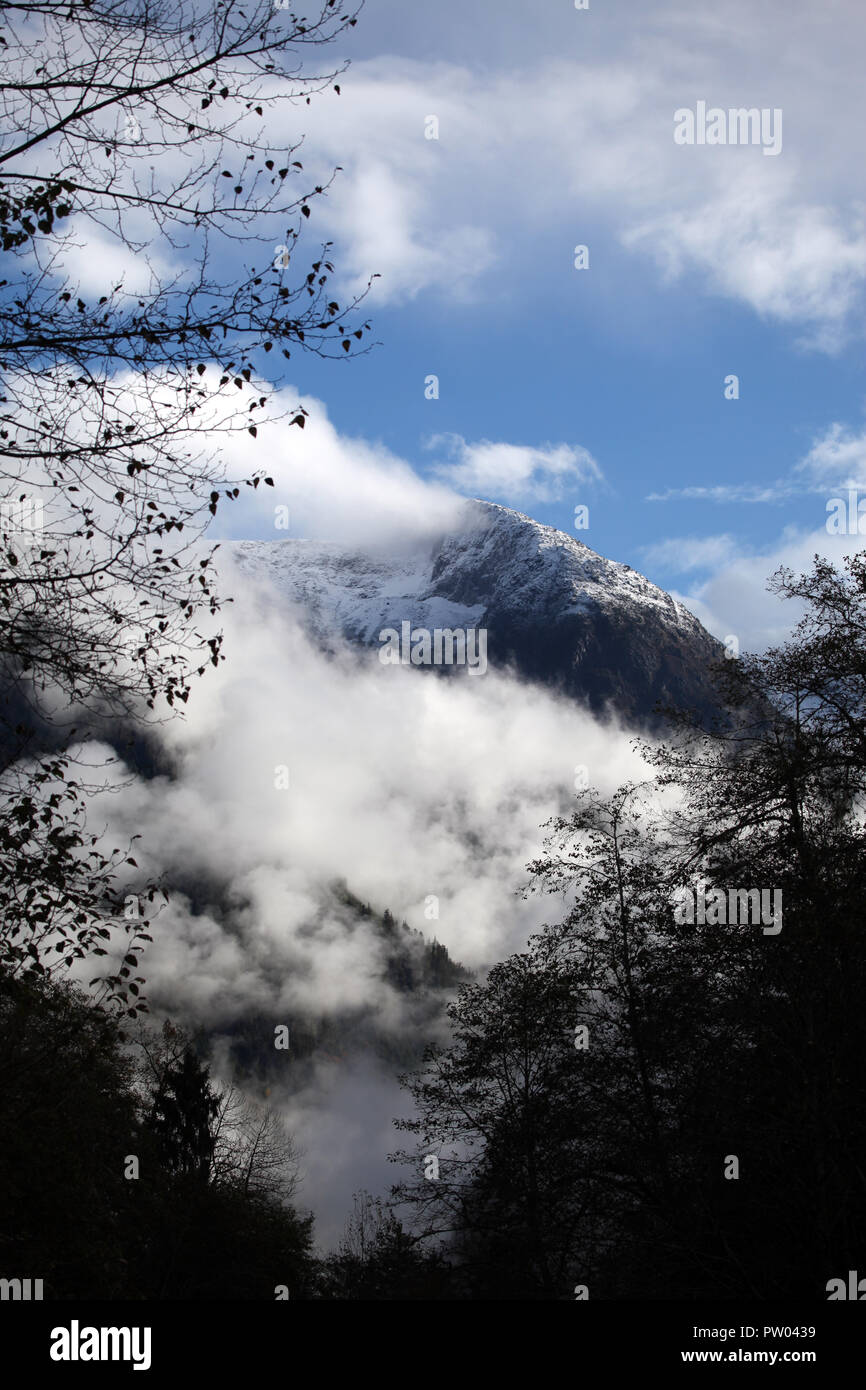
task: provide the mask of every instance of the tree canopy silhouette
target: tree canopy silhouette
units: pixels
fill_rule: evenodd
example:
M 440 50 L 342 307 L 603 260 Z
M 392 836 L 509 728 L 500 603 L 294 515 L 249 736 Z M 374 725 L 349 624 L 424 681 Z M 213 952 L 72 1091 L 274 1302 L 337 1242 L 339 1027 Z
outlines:
M 305 252 L 302 230 L 329 183 L 307 175 L 299 158 L 301 135 L 277 138 L 300 103 L 339 99 L 342 65 L 319 67 L 317 55 L 356 22 L 357 9 L 341 0 L 324 0 L 310 19 L 266 1 L 41 0 L 0 6 L 0 255 L 0 676 L 6 697 L 0 737 L 0 957 L 11 971 L 48 972 L 104 951 L 118 931 L 129 931 L 131 956 L 102 976 L 105 997 L 136 1013 L 141 1007 L 130 984 L 147 922 L 120 914 L 111 887 L 130 846 L 108 848 L 87 831 L 87 802 L 101 783 L 99 765 L 82 770 L 81 738 L 95 735 L 117 744 L 118 731 L 184 707 L 194 679 L 223 658 L 213 551 L 202 539 L 219 507 L 272 480 L 263 468 L 231 478 L 219 449 L 231 434 L 255 439 L 265 411 L 303 429 L 305 409 L 274 401 L 293 350 L 343 359 L 365 349 L 369 325 L 358 321 L 359 297 L 345 304 L 334 298 L 329 244 Z

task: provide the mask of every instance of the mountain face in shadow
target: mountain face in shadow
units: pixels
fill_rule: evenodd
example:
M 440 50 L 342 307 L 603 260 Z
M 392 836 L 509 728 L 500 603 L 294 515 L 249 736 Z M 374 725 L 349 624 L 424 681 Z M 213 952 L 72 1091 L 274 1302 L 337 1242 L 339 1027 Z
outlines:
M 235 1076 L 267 1082 L 277 1074 L 288 1090 L 297 1091 L 314 1082 L 316 1067 L 323 1062 L 340 1067 L 363 1055 L 374 1058 L 390 1072 L 418 1066 L 426 1043 L 442 1030 L 445 1006 L 462 984 L 474 981 L 474 974 L 452 958 L 444 944 L 396 919 L 388 909 L 378 914 L 341 883 L 331 887 L 334 906 L 357 928 L 369 931 L 377 949 L 382 990 L 395 997 L 386 1025 L 376 1004 L 326 1011 L 315 1007 L 292 1009 L 284 1018 L 292 1040 L 284 1053 L 275 1052 L 273 1016 L 251 1013 L 210 1029 L 199 1029 L 196 1036 L 204 1054 L 208 1053 L 216 1037 L 222 1038 Z

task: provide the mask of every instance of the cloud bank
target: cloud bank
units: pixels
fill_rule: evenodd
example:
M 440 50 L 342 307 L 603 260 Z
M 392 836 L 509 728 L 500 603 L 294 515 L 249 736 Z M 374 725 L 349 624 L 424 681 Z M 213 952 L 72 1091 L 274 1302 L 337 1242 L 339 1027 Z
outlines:
M 481 6 L 477 34 L 466 35 L 464 62 L 372 55 L 353 64 L 339 100 L 311 107 L 306 152 L 324 168 L 339 163 L 343 171 L 320 215 L 341 246 L 341 259 L 356 288 L 377 270 L 376 298 L 400 302 L 430 291 L 483 301 L 500 298 L 505 275 L 509 298 L 531 297 L 522 270 L 537 265 L 542 236 L 547 265 L 559 247 L 563 268 L 570 266 L 573 243 L 614 243 L 650 264 L 661 281 L 693 283 L 704 293 L 724 296 L 798 329 L 809 346 L 833 351 L 857 325 L 866 279 L 866 231 L 862 198 L 852 184 L 863 114 L 854 38 L 864 19 L 852 6 L 836 4 L 833 16 L 808 4 L 795 5 L 797 42 L 790 42 L 792 6 L 733 4 L 720 27 L 713 16 L 670 3 L 654 6 L 638 29 L 619 16 L 537 17 L 549 43 L 526 42 L 524 63 L 495 59 L 481 35 L 502 25 L 501 6 Z M 771 108 L 783 111 L 786 138 L 779 157 L 766 160 L 758 147 L 680 147 L 673 141 L 674 111 L 699 99 L 728 108 Z

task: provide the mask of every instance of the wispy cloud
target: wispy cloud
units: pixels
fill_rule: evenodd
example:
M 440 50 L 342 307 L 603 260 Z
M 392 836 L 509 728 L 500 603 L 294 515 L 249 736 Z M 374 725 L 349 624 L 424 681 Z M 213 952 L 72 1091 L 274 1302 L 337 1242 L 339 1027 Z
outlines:
M 808 454 L 796 467 L 795 473 L 804 479 L 809 490 L 819 492 L 835 489 L 866 487 L 866 431 L 856 434 L 839 423 L 833 423 L 824 435 L 815 440 Z
M 245 1016 L 252 1010 L 328 1010 L 376 1006 L 383 1027 L 400 1027 L 404 1004 L 383 979 L 383 946 L 371 929 L 338 909 L 330 888 L 339 879 L 378 910 L 389 907 L 472 966 L 484 966 L 521 945 L 546 909 L 515 897 L 550 815 L 573 805 L 575 764 L 584 764 L 593 783 L 611 789 L 642 766 L 620 727 L 602 723 L 565 698 L 491 668 L 482 680 L 437 679 L 413 668 L 383 666 L 375 653 L 340 647 L 330 656 L 303 632 L 285 598 L 265 581 L 256 583 L 235 572 L 227 555 L 220 572 L 235 602 L 226 612 L 226 663 L 199 685 L 184 718 L 160 728 L 174 773 L 121 786 L 98 804 L 114 838 L 141 834 L 136 857 L 143 873 L 165 873 L 171 896 L 148 954 L 147 976 L 154 1003 L 213 1025 Z M 426 917 L 429 894 L 436 897 L 438 917 Z M 285 767 L 287 787 L 274 774 Z
M 427 443 L 430 450 L 444 450 L 450 461 L 433 466 L 433 474 L 460 493 L 509 502 L 551 501 L 562 497 L 568 490 L 588 483 L 597 484 L 603 481 L 602 471 L 593 456 L 584 447 L 566 444 L 527 446 L 482 440 L 471 444 L 458 434 L 436 434 Z
M 706 537 L 687 537 L 667 539 L 645 547 L 642 553 L 647 566 L 672 573 L 683 573 L 702 570 L 714 569 L 730 561 L 741 553 L 741 546 L 735 537 L 729 534 Z
M 710 22 L 676 3 L 659 3 L 638 36 L 612 22 L 607 50 L 576 57 L 531 57 L 517 66 L 468 49 L 465 63 L 379 57 L 355 63 L 339 100 L 310 108 L 306 156 L 344 169 L 320 214 L 341 245 L 343 261 L 359 286 L 373 270 L 383 273 L 374 293 L 382 299 L 405 300 L 425 291 L 499 299 L 507 274 L 509 298 L 535 303 L 539 225 L 550 247 L 561 237 L 563 266 L 576 239 L 574 200 L 579 199 L 579 227 L 640 257 L 664 282 L 691 278 L 704 293 L 724 296 L 793 328 L 813 347 L 834 352 L 858 325 L 866 284 L 866 227 L 850 179 L 859 155 L 860 110 L 855 45 L 840 51 L 837 32 L 815 8 L 800 7 L 797 44 L 778 42 L 790 16 L 779 0 L 769 0 L 757 16 L 747 4 L 734 4 L 735 19 L 721 39 Z M 787 134 L 782 155 L 770 161 L 751 148 L 687 149 L 673 142 L 673 111 L 705 94 L 725 106 L 754 105 L 756 82 L 765 96 L 757 104 L 783 108 Z M 531 171 L 531 194 L 515 188 L 516 171 Z M 437 138 L 424 138 L 428 114 L 438 118 Z M 462 7 L 458 0 L 443 0 L 443 14 Z M 531 263 L 533 275 L 516 273 Z
M 792 496 L 798 490 L 784 479 L 774 483 L 765 485 L 743 484 L 693 485 L 680 488 L 668 488 L 663 491 L 647 494 L 645 500 L 650 501 L 693 500 L 702 500 L 717 503 L 768 503 L 782 501 Z
M 767 484 L 736 483 L 709 485 L 693 485 L 653 492 L 646 496 L 646 501 L 699 500 L 715 503 L 777 503 L 799 495 L 824 494 L 831 490 L 866 487 L 866 430 L 858 434 L 840 423 L 832 423 L 823 434 L 816 437 L 806 456 L 795 465 L 788 476 Z

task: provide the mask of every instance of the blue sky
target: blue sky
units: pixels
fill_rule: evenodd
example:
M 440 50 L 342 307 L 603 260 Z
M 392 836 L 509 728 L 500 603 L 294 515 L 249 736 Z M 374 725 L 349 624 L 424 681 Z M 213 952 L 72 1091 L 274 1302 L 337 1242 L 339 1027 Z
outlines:
M 380 273 L 366 307 L 380 346 L 367 357 L 338 364 L 293 358 L 290 382 L 343 440 L 341 476 L 323 480 L 329 506 L 307 507 L 317 462 L 308 448 L 279 472 L 278 490 L 293 506 L 292 534 L 346 538 L 339 504 L 372 511 L 396 458 L 421 480 L 500 502 L 575 534 L 605 555 L 631 564 L 685 600 L 720 637 L 734 631 L 753 647 L 778 637 L 784 624 L 762 581 L 780 561 L 804 566 L 818 547 L 838 556 L 861 542 L 826 536 L 826 499 L 866 478 L 862 323 L 866 258 L 862 59 L 866 15 L 856 0 L 825 3 L 640 4 L 635 0 L 592 0 L 587 12 L 564 0 L 421 4 L 368 0 L 356 28 L 341 46 L 353 63 L 338 98 L 328 93 L 297 113 L 306 170 L 343 166 L 328 200 L 317 199 L 307 234 L 331 237 L 344 290 Z M 782 111 L 783 148 L 770 158 L 759 145 L 680 147 L 673 140 L 675 109 L 720 106 Z M 231 533 L 273 537 L 273 521 L 263 506 L 235 518 Z M 577 503 L 589 506 L 589 530 L 573 531 Z M 424 488 L 406 491 L 409 511 L 425 508 Z M 589 269 L 573 267 L 577 244 L 589 246 Z M 739 378 L 739 400 L 724 399 L 727 375 Z M 425 378 L 439 377 L 439 399 L 425 399 Z M 424 138 L 429 115 L 438 119 L 438 139 Z M 381 478 L 369 474 L 378 454 L 386 461 Z

